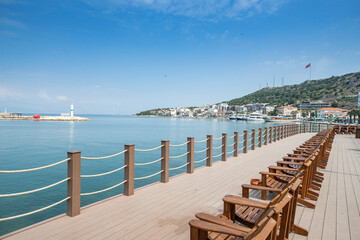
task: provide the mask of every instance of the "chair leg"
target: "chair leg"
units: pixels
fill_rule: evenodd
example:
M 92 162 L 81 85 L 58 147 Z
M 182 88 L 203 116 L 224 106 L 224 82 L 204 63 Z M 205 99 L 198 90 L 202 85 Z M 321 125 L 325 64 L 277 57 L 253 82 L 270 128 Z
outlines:
M 293 228 L 292 230 L 296 233 L 303 236 L 308 236 L 308 231 L 301 227 L 295 224 L 294 223 Z
M 298 198 L 298 202 L 303 205 L 313 209 L 315 208 L 315 204 L 312 203 L 304 199 L 300 198 Z

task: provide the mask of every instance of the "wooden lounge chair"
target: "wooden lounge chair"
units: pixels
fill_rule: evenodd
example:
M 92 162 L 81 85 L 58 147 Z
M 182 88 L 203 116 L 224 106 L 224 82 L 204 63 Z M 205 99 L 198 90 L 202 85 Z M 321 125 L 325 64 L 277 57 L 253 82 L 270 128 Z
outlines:
M 267 234 L 261 233 L 264 228 L 264 224 L 266 224 L 273 217 L 274 222 L 271 239 L 276 240 L 274 239 L 284 240 L 289 230 L 289 216 L 291 213 L 291 205 L 292 195 L 286 193 L 279 202 L 272 207 L 266 209 L 266 210 L 259 219 L 259 220 L 253 227 L 249 228 L 241 226 L 235 223 L 225 216 L 221 214 L 221 217 L 216 217 L 212 215 L 204 213 L 199 213 L 195 216 L 203 222 L 197 222 L 197 225 L 192 222 L 190 222 L 191 230 L 191 237 L 196 236 L 203 234 L 202 238 L 190 238 L 192 239 L 266 239 L 270 236 Z M 220 232 L 215 229 L 204 228 L 205 222 L 219 225 L 224 227 L 228 227 L 239 231 L 235 238 L 233 236 L 229 236 L 226 232 Z M 202 233 L 199 233 L 199 226 L 201 230 L 206 230 Z M 195 224 L 198 229 L 194 230 Z

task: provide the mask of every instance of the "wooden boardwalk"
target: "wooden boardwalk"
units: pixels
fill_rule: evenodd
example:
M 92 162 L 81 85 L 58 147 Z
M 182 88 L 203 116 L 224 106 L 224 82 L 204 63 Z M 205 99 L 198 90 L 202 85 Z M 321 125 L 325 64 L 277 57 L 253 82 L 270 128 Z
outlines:
M 135 191 L 135 195 L 130 197 L 120 196 L 83 209 L 78 217 L 63 216 L 20 232 L 9 237 L 6 239 L 189 239 L 189 228 L 188 221 L 194 217 L 195 213 L 202 211 L 214 214 L 222 213 L 222 198 L 227 194 L 241 194 L 241 184 L 248 183 L 252 177 L 260 177 L 258 173 L 282 158 L 287 153 L 312 136 L 313 134 L 307 133 L 293 136 L 241 155 L 237 158 L 229 158 L 227 162 L 217 162 L 211 167 L 205 167 L 195 170 L 195 174 L 184 174 L 171 179 L 169 183 L 159 183 Z M 360 239 L 360 220 L 359 216 L 360 196 L 360 140 L 355 140 L 354 136 L 336 136 L 333 148 L 327 168 L 324 172 L 325 177 L 316 209 L 299 208 L 295 220 L 302 226 L 310 230 L 309 239 Z M 304 238 L 297 235 L 291 234 L 290 239 Z
M 320 171 L 324 173 L 324 179 L 318 200 L 315 209 L 311 209 L 302 207 L 297 208 L 296 223 L 305 228 L 310 229 L 308 239 L 317 239 L 329 240 L 336 239 L 341 240 L 350 239 L 355 240 L 360 239 L 360 139 L 355 139 L 354 135 L 336 135 L 333 145 L 328 164 L 325 170 Z M 290 239 L 305 239 L 307 238 L 293 234 Z

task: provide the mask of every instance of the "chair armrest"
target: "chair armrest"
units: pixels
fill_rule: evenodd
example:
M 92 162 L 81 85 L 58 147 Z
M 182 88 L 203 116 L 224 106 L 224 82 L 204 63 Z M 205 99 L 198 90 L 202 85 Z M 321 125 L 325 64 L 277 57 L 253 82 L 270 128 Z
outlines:
M 217 224 L 196 219 L 194 219 L 189 221 L 189 225 L 194 228 L 209 232 L 213 232 L 226 234 L 244 238 L 247 234 L 241 231 L 237 230 L 233 228 L 227 227 Z
M 304 164 L 302 163 L 295 162 L 283 161 L 277 161 L 277 164 L 286 165 L 296 165 L 301 166 Z
M 243 184 L 242 187 L 243 188 L 255 190 L 259 190 L 266 191 L 277 192 L 279 193 L 283 190 L 274 188 L 267 187 L 256 185 Z M 292 177 L 287 175 L 286 175 L 288 177 Z
M 252 229 L 243 226 L 237 225 L 239 224 L 234 223 L 230 220 L 224 219 L 205 213 L 198 213 L 194 216 L 199 219 L 204 221 L 213 223 L 221 225 L 227 227 L 231 228 L 244 232 L 248 232 Z
M 261 202 L 254 200 L 242 197 L 233 195 L 226 195 L 223 199 L 224 202 L 234 204 L 246 206 L 259 208 L 264 209 L 269 205 L 266 203 Z
M 291 168 L 276 166 L 269 166 L 268 169 L 271 170 L 278 170 L 293 171 L 299 171 L 299 169 Z
M 292 178 L 295 176 L 279 173 L 264 172 L 260 172 L 261 175 L 273 176 L 282 177 Z

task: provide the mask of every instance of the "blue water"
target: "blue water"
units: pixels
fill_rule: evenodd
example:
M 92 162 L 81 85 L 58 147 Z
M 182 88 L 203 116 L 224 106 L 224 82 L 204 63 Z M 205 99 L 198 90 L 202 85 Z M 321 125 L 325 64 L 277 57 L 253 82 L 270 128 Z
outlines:
M 93 157 L 110 155 L 124 150 L 124 144 L 133 143 L 137 149 L 149 149 L 160 145 L 162 140 L 170 140 L 170 144 L 179 144 L 187 141 L 187 137 L 193 137 L 197 140 L 204 140 L 210 133 L 216 138 L 220 137 L 222 133 L 227 133 L 231 137 L 236 130 L 241 135 L 246 130 L 257 129 L 275 125 L 271 123 L 256 123 L 222 120 L 174 118 L 120 117 L 105 115 L 91 115 L 88 122 L 17 121 L 0 121 L 0 170 L 12 170 L 32 168 L 50 164 L 67 158 L 67 150 L 82 150 L 82 156 Z M 0 194 L 26 191 L 46 186 L 59 181 L 67 177 L 66 162 L 56 166 L 38 171 L 24 173 L 0 174 Z M 10 197 L 0 197 L 0 219 L 36 210 L 66 198 L 67 194 L 66 182 L 49 189 L 26 195 Z M 0 236 L 43 220 L 66 212 L 66 202 L 47 210 L 21 218 L 0 222 Z M 102 173 L 124 166 L 123 154 L 109 159 L 95 160 L 82 160 L 82 175 Z M 97 191 L 114 185 L 123 181 L 123 170 L 108 175 L 94 178 L 82 178 L 81 193 Z M 84 206 L 123 192 L 123 187 L 121 186 L 106 192 L 81 198 L 81 205 Z M 160 149 L 150 152 L 135 152 L 135 163 L 148 162 L 160 158 Z M 143 177 L 160 171 L 160 162 L 151 165 L 135 167 L 135 177 Z M 134 181 L 137 188 L 160 180 L 160 174 L 148 179 Z M 170 147 L 170 156 L 176 156 L 186 152 L 186 145 L 179 147 Z M 170 168 L 176 167 L 186 163 L 186 156 L 175 159 L 170 159 Z M 185 172 L 186 167 L 170 172 L 170 177 Z M 205 143 L 195 143 L 195 150 L 199 151 L 207 147 Z M 206 158 L 206 152 L 195 154 L 195 161 Z M 221 140 L 212 142 L 214 147 L 221 145 Z M 213 150 L 213 155 L 221 154 L 221 149 Z M 195 164 L 195 168 L 204 166 L 205 162 Z M 228 145 L 232 144 L 233 139 L 228 139 Z M 232 146 L 228 148 L 228 152 L 234 150 Z M 212 161 L 220 161 L 219 156 Z M 238 147 L 242 149 L 242 144 Z

